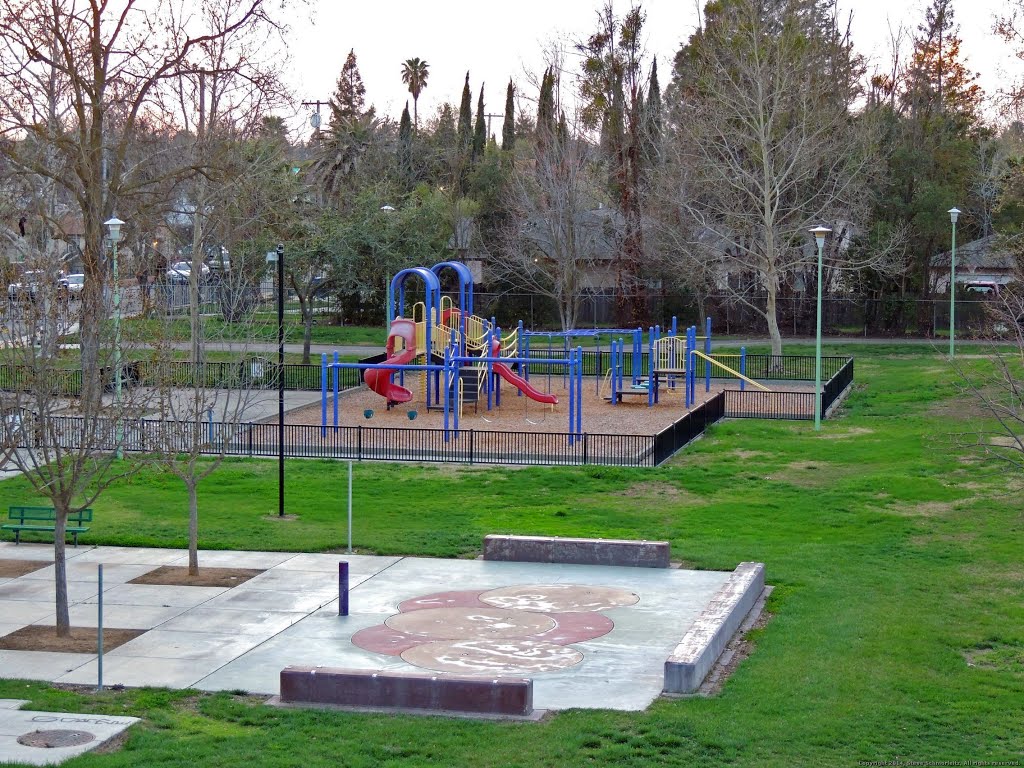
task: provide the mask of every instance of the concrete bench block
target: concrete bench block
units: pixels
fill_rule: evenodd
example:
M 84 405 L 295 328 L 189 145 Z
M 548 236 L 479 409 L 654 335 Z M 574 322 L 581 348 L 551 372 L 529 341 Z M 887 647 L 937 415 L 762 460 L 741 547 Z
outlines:
M 691 693 L 697 690 L 711 670 L 727 644 L 764 590 L 764 564 L 744 562 L 739 565 L 694 622 L 672 654 L 665 662 L 664 679 L 664 690 L 668 693 Z
M 505 535 L 486 535 L 483 542 L 483 560 L 636 567 L 661 568 L 670 568 L 670 543 L 665 541 L 618 540 Z
M 532 680 L 524 678 L 484 678 L 461 676 L 444 676 L 322 667 L 288 666 L 280 672 L 280 699 L 284 703 L 325 704 L 350 707 L 429 710 L 516 716 L 529 715 L 533 710 Z

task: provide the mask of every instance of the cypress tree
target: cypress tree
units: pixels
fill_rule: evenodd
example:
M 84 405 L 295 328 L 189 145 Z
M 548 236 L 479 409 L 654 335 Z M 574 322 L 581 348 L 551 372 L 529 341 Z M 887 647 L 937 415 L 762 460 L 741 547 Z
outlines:
M 399 138 L 397 154 L 398 166 L 398 174 L 401 181 L 406 188 L 411 187 L 413 174 L 412 173 L 412 122 L 407 101 L 400 120 L 399 133 Z
M 466 77 L 459 109 L 458 130 L 458 139 L 459 147 L 464 151 L 470 149 L 472 140 L 472 121 L 471 98 L 469 83 L 469 72 L 467 71 Z
M 472 147 L 472 161 L 475 162 L 483 157 L 487 139 L 487 135 L 484 112 L 484 86 L 482 85 L 479 93 Z
M 648 166 L 653 166 L 660 162 L 663 125 L 661 97 L 660 86 L 658 80 L 656 59 L 652 63 L 649 81 L 648 94 L 643 113 L 644 158 Z
M 516 137 L 515 132 L 515 120 L 514 87 L 510 79 L 507 89 L 502 135 L 502 149 L 508 151 L 514 150 L 515 141 Z
M 554 100 L 554 75 L 551 68 L 547 68 L 543 76 L 538 103 L 537 120 L 537 132 L 539 137 L 549 136 L 553 134 L 555 127 Z

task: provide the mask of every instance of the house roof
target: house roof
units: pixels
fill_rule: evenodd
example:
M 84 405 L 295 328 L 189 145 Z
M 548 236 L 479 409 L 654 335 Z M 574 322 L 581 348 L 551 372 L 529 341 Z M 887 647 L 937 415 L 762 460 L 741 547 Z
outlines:
M 1015 266 L 1015 258 L 1012 251 L 1005 244 L 1005 240 L 998 235 L 992 235 L 957 246 L 957 265 L 974 270 L 1013 270 Z M 945 251 L 934 256 L 932 260 L 932 266 L 938 268 L 949 268 L 951 259 L 951 251 Z

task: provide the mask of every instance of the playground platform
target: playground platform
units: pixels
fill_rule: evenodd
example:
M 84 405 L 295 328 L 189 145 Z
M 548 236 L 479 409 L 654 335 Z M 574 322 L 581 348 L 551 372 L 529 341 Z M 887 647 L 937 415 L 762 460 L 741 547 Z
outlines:
M 657 568 L 269 552 L 203 551 L 200 566 L 261 569 L 262 573 L 233 588 L 174 586 L 128 583 L 162 565 L 185 565 L 188 555 L 182 550 L 82 546 L 68 551 L 68 581 L 73 626 L 96 626 L 98 599 L 97 565 L 103 563 L 104 628 L 138 628 L 145 632 L 103 656 L 104 684 L 241 691 L 278 695 L 280 671 L 290 665 L 491 677 L 512 674 L 533 679 L 533 705 L 537 709 L 593 708 L 641 711 L 660 695 L 667 679 L 667 665 L 678 659 L 686 637 L 702 633 L 736 580 L 734 573 Z M 16 578 L 0 580 L 0 635 L 28 625 L 54 623 L 53 546 L 0 543 L 0 559 L 38 561 L 40 567 Z M 97 654 L 0 650 L 0 676 L 74 684 L 97 684 Z M 350 616 L 338 616 L 338 562 L 350 563 Z M 483 630 L 477 620 L 487 613 Z M 483 641 L 501 638 L 497 646 Z

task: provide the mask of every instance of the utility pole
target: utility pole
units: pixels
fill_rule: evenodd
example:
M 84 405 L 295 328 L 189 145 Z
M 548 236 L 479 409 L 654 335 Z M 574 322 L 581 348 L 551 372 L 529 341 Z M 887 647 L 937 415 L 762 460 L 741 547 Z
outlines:
M 305 101 L 301 102 L 302 106 L 314 107 L 315 109 L 314 114 L 311 116 L 310 123 L 314 130 L 314 138 L 319 140 L 320 128 L 322 121 L 320 110 L 320 106 L 329 106 L 330 102 L 326 101 L 317 100 L 315 101 Z
M 491 119 L 495 117 L 501 118 L 505 117 L 503 113 L 499 114 L 491 114 L 489 113 L 484 115 L 487 119 L 487 127 L 488 139 L 493 135 L 491 129 Z

